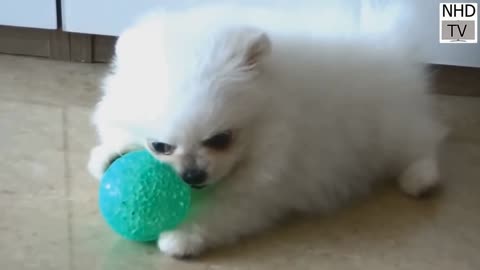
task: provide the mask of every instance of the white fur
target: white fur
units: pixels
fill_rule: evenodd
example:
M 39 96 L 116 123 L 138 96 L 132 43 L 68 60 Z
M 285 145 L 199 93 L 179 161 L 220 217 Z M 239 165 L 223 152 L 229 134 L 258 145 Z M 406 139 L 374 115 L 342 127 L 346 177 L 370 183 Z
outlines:
M 88 169 L 99 178 L 111 159 L 126 151 L 143 146 L 150 139 L 177 145 L 177 153 L 172 157 L 153 155 L 180 168 L 177 162 L 186 156 L 193 156 L 206 167 L 210 176 L 208 194 L 194 205 L 191 215 L 178 229 L 160 234 L 158 246 L 164 253 L 174 256 L 196 255 L 208 248 L 231 242 L 272 225 L 275 221 L 291 211 L 327 211 L 335 208 L 357 195 L 367 192 L 375 179 L 390 173 L 400 176 L 399 184 L 408 194 L 417 195 L 436 184 L 438 177 L 435 150 L 445 131 L 433 119 L 427 94 L 428 82 L 422 66 L 411 57 L 412 48 L 397 38 L 390 42 L 392 33 L 384 29 L 365 29 L 353 23 L 338 33 L 322 30 L 326 25 L 312 13 L 288 14 L 283 12 L 212 7 L 176 12 L 153 14 L 126 31 L 118 40 L 115 64 L 104 85 L 105 94 L 95 110 L 94 121 L 99 133 L 100 143 L 93 151 Z M 238 129 L 233 148 L 223 153 L 212 154 L 201 147 L 200 141 L 223 129 Z M 249 66 L 244 63 L 253 48 L 258 50 Z

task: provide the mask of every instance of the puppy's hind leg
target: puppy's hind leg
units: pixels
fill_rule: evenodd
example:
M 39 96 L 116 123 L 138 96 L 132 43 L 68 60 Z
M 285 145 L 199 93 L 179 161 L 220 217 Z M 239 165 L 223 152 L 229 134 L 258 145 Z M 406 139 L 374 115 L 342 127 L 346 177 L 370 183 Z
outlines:
M 437 160 L 434 156 L 432 156 L 425 158 L 416 160 L 408 166 L 406 170 L 401 174 L 398 180 L 399 185 L 403 191 L 408 195 L 416 197 L 422 196 L 438 186 L 439 184 L 439 176 Z

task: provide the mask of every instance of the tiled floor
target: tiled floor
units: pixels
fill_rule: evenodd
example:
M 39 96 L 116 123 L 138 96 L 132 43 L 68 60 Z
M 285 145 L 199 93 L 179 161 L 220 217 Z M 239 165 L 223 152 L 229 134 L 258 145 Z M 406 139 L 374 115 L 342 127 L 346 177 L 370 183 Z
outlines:
M 94 142 L 94 134 L 89 124 L 89 113 L 97 95 L 96 85 L 105 69 L 105 65 L 74 64 L 22 57 L 0 55 L 0 174 L 0 269 L 40 269 L 44 270 L 97 269 L 212 269 L 396 269 L 448 270 L 455 269 L 480 269 L 480 98 L 453 97 L 437 96 L 436 102 L 440 115 L 454 128 L 451 136 L 441 149 L 441 169 L 445 184 L 444 190 L 429 200 L 416 201 L 403 196 L 395 190 L 380 191 L 366 201 L 355 205 L 332 216 L 323 218 L 306 218 L 285 224 L 272 231 L 244 241 L 236 246 L 213 251 L 198 259 L 187 261 L 178 261 L 160 255 L 154 246 L 137 244 L 120 239 L 106 227 L 99 215 L 96 202 L 97 186 L 84 169 L 88 151 Z

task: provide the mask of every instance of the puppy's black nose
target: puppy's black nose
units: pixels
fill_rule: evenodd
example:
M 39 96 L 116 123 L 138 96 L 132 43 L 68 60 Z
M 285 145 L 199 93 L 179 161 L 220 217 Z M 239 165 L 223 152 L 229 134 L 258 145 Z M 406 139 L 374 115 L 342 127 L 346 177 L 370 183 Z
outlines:
M 182 178 L 187 184 L 192 185 L 200 185 L 205 181 L 207 177 L 207 173 L 203 170 L 197 169 L 188 169 L 183 172 L 181 176 Z

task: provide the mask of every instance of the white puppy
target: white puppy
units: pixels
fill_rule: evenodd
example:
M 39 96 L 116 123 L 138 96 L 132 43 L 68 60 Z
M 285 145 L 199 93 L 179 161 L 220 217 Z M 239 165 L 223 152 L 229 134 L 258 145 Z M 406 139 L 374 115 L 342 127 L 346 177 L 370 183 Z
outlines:
M 190 216 L 175 230 L 159 235 L 158 246 L 164 253 L 174 256 L 196 255 L 208 248 L 231 242 L 241 236 L 254 233 L 265 228 L 291 211 L 316 212 L 328 211 L 369 190 L 375 180 L 387 176 L 394 176 L 402 190 L 410 195 L 417 196 L 435 186 L 438 180 L 436 148 L 445 132 L 433 118 L 427 93 L 429 86 L 422 65 L 413 61 L 408 47 L 396 42 L 385 42 L 385 32 L 378 34 L 350 25 L 347 32 L 320 31 L 323 23 L 305 13 L 287 18 L 284 12 L 207 8 L 149 16 L 122 34 L 117 44 L 115 63 L 104 84 L 104 96 L 97 106 L 94 118 L 101 142 L 92 151 L 88 169 L 99 178 L 112 159 L 129 150 L 146 147 L 157 159 L 171 164 L 188 184 L 195 188 L 207 187 L 208 194 L 194 204 Z

